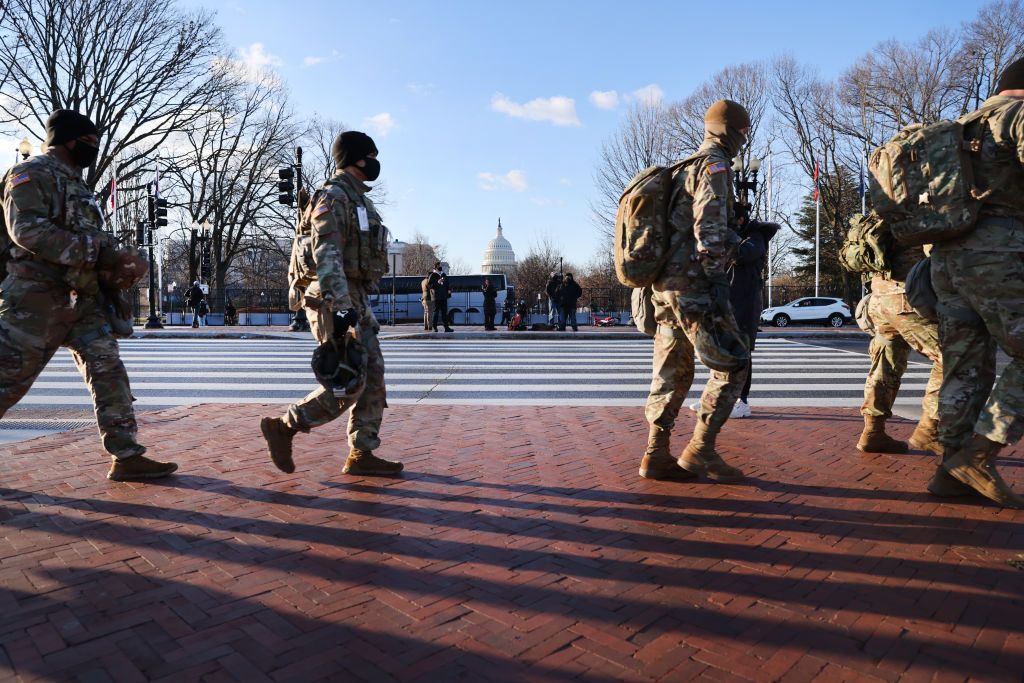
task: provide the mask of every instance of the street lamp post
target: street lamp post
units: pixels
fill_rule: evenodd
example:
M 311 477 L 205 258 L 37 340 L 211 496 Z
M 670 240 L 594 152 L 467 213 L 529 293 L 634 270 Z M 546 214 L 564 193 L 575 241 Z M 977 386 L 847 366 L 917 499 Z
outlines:
M 27 138 L 23 138 L 20 142 L 17 148 L 17 155 L 21 155 L 21 160 L 23 161 L 28 159 L 32 152 L 32 147 L 31 143 Z M 16 164 L 17 162 L 17 156 L 16 157 Z

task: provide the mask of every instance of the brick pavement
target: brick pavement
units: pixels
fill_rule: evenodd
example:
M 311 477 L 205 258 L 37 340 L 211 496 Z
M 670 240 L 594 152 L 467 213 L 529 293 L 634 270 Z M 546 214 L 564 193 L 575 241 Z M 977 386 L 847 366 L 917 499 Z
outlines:
M 255 418 L 265 410 L 249 405 L 174 409 L 142 416 L 144 439 L 158 456 L 180 461 L 183 473 L 160 485 L 110 484 L 91 428 L 0 448 L 0 680 L 165 681 L 460 680 L 474 681 L 813 680 L 1020 680 L 1024 665 L 1024 514 L 970 502 L 939 503 L 920 492 L 934 462 L 923 455 L 865 456 L 852 449 L 861 422 L 854 411 L 798 409 L 730 423 L 720 443 L 753 477 L 738 486 L 650 483 L 635 474 L 646 429 L 639 410 L 547 408 L 397 407 L 387 413 L 384 454 L 404 459 L 408 470 L 401 479 L 357 479 L 341 475 L 341 424 L 297 437 L 298 472 L 286 477 L 271 468 L 258 439 Z M 1003 465 L 1009 480 L 1024 489 L 1020 457 Z M 680 449 L 694 418 L 687 413 L 676 431 Z M 894 431 L 906 437 L 913 425 L 896 422 Z

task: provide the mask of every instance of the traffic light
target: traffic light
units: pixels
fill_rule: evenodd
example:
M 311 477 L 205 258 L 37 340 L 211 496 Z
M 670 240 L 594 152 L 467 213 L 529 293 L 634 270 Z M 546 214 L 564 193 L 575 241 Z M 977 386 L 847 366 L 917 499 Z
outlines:
M 278 202 L 292 207 L 294 203 L 294 197 L 293 193 L 294 187 L 293 179 L 294 175 L 294 170 L 290 167 L 285 167 L 278 170 L 279 181 L 277 185 L 279 193 Z
M 149 222 L 155 228 L 163 227 L 168 225 L 167 214 L 168 216 L 167 200 L 162 198 L 151 195 L 148 197 L 149 209 Z
M 145 222 L 139 221 L 136 226 L 136 246 L 142 247 L 146 245 L 145 233 Z

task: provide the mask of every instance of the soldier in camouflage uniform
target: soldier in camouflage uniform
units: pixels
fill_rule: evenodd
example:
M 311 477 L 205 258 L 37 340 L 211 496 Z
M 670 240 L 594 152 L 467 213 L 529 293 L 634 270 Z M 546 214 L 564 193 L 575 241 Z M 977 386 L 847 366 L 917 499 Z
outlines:
M 734 201 L 730 162 L 744 144 L 751 124 L 746 110 L 734 101 L 722 100 L 712 105 L 705 114 L 705 140 L 694 156 L 676 175 L 677 192 L 669 223 L 683 235 L 683 241 L 654 284 L 652 299 L 659 328 L 654 340 L 653 378 L 645 412 L 650 428 L 648 446 L 640 466 L 640 476 L 654 479 L 687 480 L 704 473 L 714 481 L 730 482 L 742 479 L 742 471 L 725 463 L 715 449 L 715 438 L 730 414 L 744 384 L 749 356 L 729 304 L 730 286 L 726 271 L 739 237 L 730 226 Z M 692 439 L 677 460 L 670 455 L 669 440 L 674 421 L 694 379 L 694 349 L 706 364 L 715 368 L 703 392 Z
M 965 236 L 936 244 L 932 251 L 932 280 L 938 299 L 940 336 L 945 374 L 939 398 L 940 437 L 947 454 L 927 488 L 935 495 L 961 495 L 967 487 L 1006 507 L 1024 508 L 1024 498 L 1013 492 L 996 469 L 996 456 L 1003 447 L 1017 442 L 1024 432 L 1024 193 L 1024 58 L 1009 65 L 998 80 L 997 95 L 987 99 L 981 107 L 986 113 L 965 123 L 965 138 L 980 141 L 980 151 L 972 156 L 975 185 L 983 198 L 977 226 Z M 1000 377 L 996 378 L 996 347 L 1000 348 L 1011 358 Z
M 311 203 L 312 248 L 316 267 L 316 280 L 305 290 L 305 301 L 313 335 L 321 344 L 333 336 L 333 311 L 344 311 L 347 322 L 357 325 L 358 335 L 367 352 L 366 385 L 361 395 L 338 397 L 331 390 L 321 387 L 290 407 L 282 418 L 263 418 L 261 425 L 273 462 L 283 472 L 293 472 L 292 443 L 294 435 L 331 422 L 351 407 L 348 428 L 350 451 L 342 472 L 357 475 L 395 475 L 403 469 L 403 464 L 381 459 L 372 453 L 380 446 L 379 431 L 386 402 L 383 358 L 377 337 L 380 327 L 373 314 L 369 298 L 370 292 L 387 269 L 387 233 L 373 204 L 365 195 L 369 189 L 364 182 L 376 180 L 380 170 L 376 147 L 371 137 L 356 131 L 348 131 L 339 135 L 331 148 L 338 170 L 322 187 Z
M 872 280 L 867 315 L 874 331 L 869 348 L 871 363 L 864 390 L 865 399 L 861 409 L 866 424 L 856 448 L 866 452 L 905 453 L 908 449 L 908 443 L 891 438 L 885 431 L 886 420 L 892 416 L 892 408 L 908 365 L 911 348 L 933 362 L 922 405 L 922 416 L 909 442 L 914 447 L 941 455 L 942 447 L 938 439 L 938 397 L 943 375 L 937 323 L 925 319 L 910 306 L 905 291 L 905 279 L 911 268 L 926 255 L 921 247 L 896 249 L 893 255 L 893 269 L 889 277 L 877 273 Z
M 46 120 L 48 151 L 14 167 L 6 177 L 4 187 L 4 212 L 11 245 L 7 276 L 0 285 L 0 418 L 26 394 L 59 347 L 68 348 L 91 393 L 103 447 L 114 459 L 107 478 L 120 481 L 164 477 L 177 470 L 176 464 L 157 462 L 143 456 L 146 450 L 137 440 L 137 427 L 128 377 L 105 313 L 98 270 L 109 268 L 119 256 L 103 227 L 102 213 L 93 193 L 83 180 L 81 171 L 96 162 L 99 141 L 97 127 L 86 117 L 71 110 L 57 110 Z

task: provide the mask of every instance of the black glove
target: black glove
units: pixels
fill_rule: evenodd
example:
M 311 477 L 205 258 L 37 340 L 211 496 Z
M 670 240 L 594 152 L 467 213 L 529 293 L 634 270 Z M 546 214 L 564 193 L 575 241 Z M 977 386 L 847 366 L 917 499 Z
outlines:
M 352 327 L 358 323 L 358 315 L 355 309 L 350 308 L 342 312 L 333 312 L 334 324 L 334 336 L 342 336 Z
M 730 311 L 730 286 L 723 276 L 720 279 L 716 278 L 711 281 L 711 287 L 710 291 L 711 299 L 711 312 L 725 315 Z

